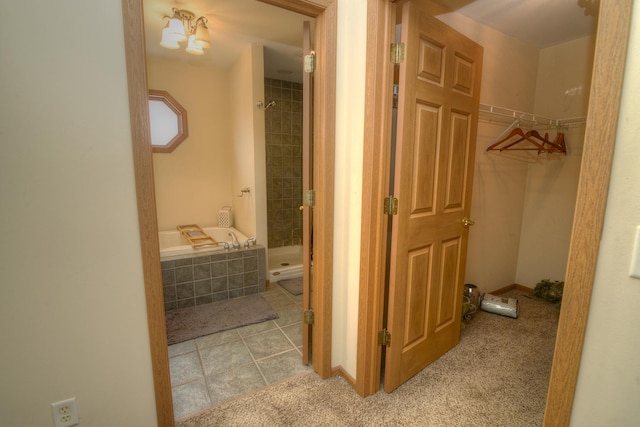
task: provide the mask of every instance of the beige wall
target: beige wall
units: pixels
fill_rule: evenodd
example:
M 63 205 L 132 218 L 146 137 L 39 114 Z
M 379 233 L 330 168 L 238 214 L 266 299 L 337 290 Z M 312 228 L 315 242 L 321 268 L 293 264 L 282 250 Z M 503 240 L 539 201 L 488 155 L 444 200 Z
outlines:
M 521 236 L 515 283 L 533 288 L 541 279 L 564 280 L 566 269 L 582 154 L 585 124 L 564 129 L 568 155 L 541 155 L 537 161 L 528 163 Z M 535 113 L 555 118 L 585 117 L 587 113 L 595 37 L 587 37 L 578 40 L 541 50 L 535 99 L 536 103 Z M 550 129 L 540 129 L 541 133 L 548 131 L 553 136 L 558 130 L 552 126 Z
M 482 116 L 478 126 L 471 217 L 476 223 L 470 231 L 465 282 L 476 284 L 482 292 L 488 292 L 511 284 L 515 281 L 527 177 L 527 162 L 510 155 L 498 155 L 494 152 L 486 152 L 486 148 L 507 128 L 504 122 L 488 121 L 489 116 Z M 532 112 L 534 107 L 536 84 L 536 73 L 539 61 L 539 50 L 457 13 L 438 13 L 434 11 L 439 19 L 482 46 L 484 50 L 482 81 L 480 103 Z
M 490 116 L 482 115 L 478 131 L 473 198 L 471 214 L 476 224 L 471 230 L 469 243 L 466 282 L 477 284 L 484 293 L 515 283 L 533 287 L 540 279 L 564 280 L 584 134 L 584 125 L 565 129 L 568 143 L 569 156 L 550 155 L 536 156 L 529 153 L 509 153 L 485 152 L 487 148 L 508 125 L 488 122 Z M 550 48 L 539 50 L 456 13 L 438 15 L 440 19 L 483 46 L 484 56 L 481 103 L 559 118 L 586 116 L 593 47 L 593 38 L 585 38 Z M 553 136 L 557 133 L 557 128 L 547 130 Z
M 355 378 L 356 365 L 357 320 L 358 312 L 360 239 L 361 221 L 363 137 L 364 133 L 364 104 L 366 32 L 366 0 L 338 1 L 338 30 L 336 117 L 335 186 L 334 243 L 332 359 L 332 366 L 341 366 Z M 364 52 L 354 56 L 353 52 Z
M 184 62 L 153 58 L 147 59 L 149 88 L 167 90 L 187 110 L 189 137 L 171 153 L 157 153 L 153 154 L 159 230 L 173 230 L 177 225 L 196 223 L 203 226 L 217 225 L 217 213 L 224 206 L 233 206 L 234 226 L 247 235 L 258 237 L 258 242 L 266 244 L 266 195 L 264 161 L 264 113 L 256 108 L 257 100 L 262 100 L 264 91 L 263 48 L 259 45 L 247 45 L 241 57 L 227 70 L 191 65 Z M 236 197 L 245 186 L 252 191 L 241 198 Z
M 637 139 L 640 134 L 640 101 L 637 96 L 640 92 L 640 61 L 636 53 L 640 50 L 640 10 L 635 6 L 632 16 L 632 29 L 629 47 L 615 150 L 604 224 L 581 364 L 574 404 L 571 425 L 576 427 L 621 426 L 637 425 L 640 418 L 640 350 L 640 312 L 637 308 L 637 303 L 640 299 L 640 279 L 632 278 L 628 275 L 636 227 L 640 225 L 640 172 L 639 164 L 640 146 Z
M 0 28 L 0 77 L 2 143 L 0 147 L 0 190 L 2 209 L 0 252 L 2 259 L 2 297 L 0 301 L 0 338 L 3 348 L 0 360 L 0 425 L 51 425 L 49 403 L 76 395 L 83 426 L 127 425 L 154 426 L 156 421 L 140 256 L 129 123 L 120 1 L 87 2 L 64 0 L 53 3 L 25 0 L 3 4 L 6 16 L 26 16 L 39 31 L 37 39 L 14 36 L 24 31 L 22 20 L 6 20 Z M 576 398 L 573 425 L 631 425 L 640 417 L 637 401 L 640 359 L 637 352 L 639 313 L 633 304 L 640 299 L 638 280 L 627 277 L 633 230 L 640 222 L 638 202 L 627 195 L 640 193 L 637 140 L 640 105 L 634 95 L 640 91 L 640 64 L 630 56 L 626 76 L 624 104 L 600 256 Z M 354 121 L 339 119 L 336 139 L 341 151 L 337 160 L 342 175 L 337 183 L 337 231 L 344 234 L 336 242 L 336 251 L 355 263 L 352 268 L 341 264 L 335 271 L 334 326 L 341 321 L 342 329 L 334 328 L 334 364 L 350 365 L 355 353 L 354 310 L 357 306 L 357 262 L 359 256 L 349 224 L 359 228 L 359 200 L 349 202 L 345 188 L 356 189 L 360 187 L 358 149 L 363 123 L 360 119 L 364 95 L 356 80 L 364 75 L 364 60 L 349 57 L 341 50 L 338 78 L 338 113 L 351 114 Z M 339 45 L 361 44 L 366 31 L 366 0 L 340 2 Z M 67 19 L 67 8 L 74 8 L 74 26 L 57 26 L 57 22 Z M 638 13 L 631 51 L 640 49 Z M 40 37 L 44 33 L 55 33 L 57 37 Z M 353 17 L 348 27 L 342 17 Z M 356 148 L 344 147 L 355 140 Z
M 256 104 L 264 98 L 264 62 L 262 45 L 250 44 L 245 47 L 241 56 L 227 72 L 230 91 L 230 96 L 228 108 L 231 113 L 231 148 L 231 172 L 226 182 L 232 193 L 232 204 L 234 215 L 234 226 L 248 236 L 256 236 L 258 228 L 256 218 L 259 218 L 260 232 L 257 241 L 266 246 L 267 242 L 266 223 L 266 188 L 264 111 L 257 109 Z M 239 198 L 241 188 L 249 188 L 250 192 Z
M 222 206 L 231 205 L 232 201 L 231 176 L 232 172 L 231 153 L 231 131 L 228 124 L 231 118 L 229 106 L 230 96 L 227 77 L 224 71 L 190 65 L 186 63 L 153 58 L 147 58 L 148 88 L 168 91 L 187 111 L 189 137 L 171 153 L 155 153 L 153 156 L 159 230 L 174 230 L 177 225 L 194 223 L 204 226 L 217 225 L 217 213 Z
M 122 21 L 120 1 L 22 1 L 2 2 L 3 16 L 13 16 L 0 26 L 0 204 L 1 297 L 0 308 L 0 426 L 53 426 L 50 403 L 76 396 L 81 426 L 155 426 L 156 418 L 134 183 Z M 39 31 L 25 33 L 25 19 Z M 59 25 L 69 21 L 69 10 L 73 11 L 73 25 Z

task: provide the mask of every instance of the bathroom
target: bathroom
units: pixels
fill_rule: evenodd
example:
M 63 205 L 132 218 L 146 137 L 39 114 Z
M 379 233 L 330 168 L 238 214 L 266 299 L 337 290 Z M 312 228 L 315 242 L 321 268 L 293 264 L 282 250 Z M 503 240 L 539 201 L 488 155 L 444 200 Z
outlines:
M 273 63 L 274 49 L 270 48 L 270 42 L 249 42 L 230 38 L 216 30 L 219 25 L 213 12 L 208 19 L 214 55 L 193 56 L 183 51 L 173 51 L 147 44 L 148 88 L 167 92 L 186 110 L 188 138 L 170 153 L 157 152 L 153 155 L 158 225 L 160 232 L 173 231 L 181 224 L 197 224 L 203 227 L 217 226 L 220 209 L 230 206 L 233 226 L 244 239 L 253 237 L 258 245 L 270 249 L 264 260 L 278 263 L 268 267 L 266 278 L 273 283 L 281 279 L 301 276 L 302 215 L 299 209 L 302 197 L 302 84 L 300 48 L 286 48 L 299 64 Z M 163 6 L 149 1 L 145 14 L 154 15 Z M 300 18 L 294 14 L 292 24 L 301 29 Z M 223 51 L 218 45 L 218 40 L 227 46 Z

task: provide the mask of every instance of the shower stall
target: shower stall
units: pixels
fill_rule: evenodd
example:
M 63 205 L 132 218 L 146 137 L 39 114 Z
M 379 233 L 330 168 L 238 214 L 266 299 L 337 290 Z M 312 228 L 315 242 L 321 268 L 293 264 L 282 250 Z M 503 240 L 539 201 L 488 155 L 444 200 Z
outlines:
M 299 208 L 302 202 L 302 176 L 303 160 L 302 141 L 303 117 L 302 84 L 269 78 L 265 78 L 264 89 L 269 108 L 265 108 L 266 175 L 267 179 L 267 219 L 268 241 L 268 278 L 272 283 L 282 279 L 302 276 L 302 214 Z

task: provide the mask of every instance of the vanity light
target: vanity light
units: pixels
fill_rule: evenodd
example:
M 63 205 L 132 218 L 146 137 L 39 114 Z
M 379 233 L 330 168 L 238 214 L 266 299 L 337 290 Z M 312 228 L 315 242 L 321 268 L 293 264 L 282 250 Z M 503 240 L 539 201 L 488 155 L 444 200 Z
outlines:
M 162 19 L 168 18 L 168 21 L 162 31 L 162 37 L 160 45 L 169 49 L 176 49 L 180 48 L 179 42 L 188 40 L 186 51 L 191 54 L 200 55 L 204 54 L 203 48 L 209 48 L 210 46 L 208 29 L 206 25 L 208 21 L 206 17 L 202 16 L 196 19 L 194 14 L 189 11 L 172 8 L 173 17 L 166 16 Z

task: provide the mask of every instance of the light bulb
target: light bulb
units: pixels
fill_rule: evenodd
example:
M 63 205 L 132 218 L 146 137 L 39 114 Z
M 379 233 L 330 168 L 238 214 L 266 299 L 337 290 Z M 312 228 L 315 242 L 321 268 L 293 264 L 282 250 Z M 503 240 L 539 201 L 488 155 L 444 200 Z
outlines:
M 170 32 L 168 27 L 162 30 L 162 38 L 160 44 L 163 47 L 170 49 L 177 49 L 180 47 L 178 43 L 178 37 L 174 34 Z
M 187 52 L 196 55 L 202 55 L 205 53 L 204 52 L 202 47 L 195 44 L 195 35 L 191 35 L 188 40 L 188 45 L 186 49 Z
M 204 21 L 200 21 L 196 24 L 195 39 L 194 43 L 198 46 L 205 48 L 210 48 L 209 34 L 208 29 Z
M 171 18 L 168 24 L 168 32 L 176 37 L 176 41 L 183 41 L 187 39 L 185 32 L 184 25 L 182 21 L 174 16 L 175 17 Z

